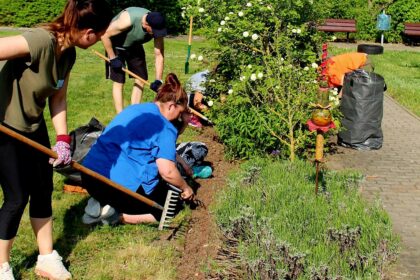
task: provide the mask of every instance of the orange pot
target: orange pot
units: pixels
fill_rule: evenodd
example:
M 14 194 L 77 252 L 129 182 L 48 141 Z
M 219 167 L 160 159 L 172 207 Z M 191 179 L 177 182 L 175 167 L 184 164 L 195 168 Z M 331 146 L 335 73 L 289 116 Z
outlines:
M 332 119 L 331 113 L 329 109 L 323 109 L 317 108 L 319 109 L 314 109 L 311 119 L 314 124 L 320 126 L 325 126 L 329 125 Z

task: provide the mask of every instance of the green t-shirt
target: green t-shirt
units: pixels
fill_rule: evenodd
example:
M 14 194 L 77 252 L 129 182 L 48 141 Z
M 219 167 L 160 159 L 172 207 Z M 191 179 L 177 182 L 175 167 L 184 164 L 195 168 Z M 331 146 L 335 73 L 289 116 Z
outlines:
M 122 11 L 114 17 L 113 21 L 118 19 L 122 12 L 127 11 L 131 20 L 132 26 L 123 32 L 111 37 L 111 40 L 114 47 L 120 47 L 129 48 L 136 45 L 146 43 L 150 41 L 153 37 L 144 30 L 142 26 L 142 20 L 143 16 L 150 12 L 149 10 L 143 8 L 135 7 L 131 7 Z
M 56 58 L 55 51 L 57 42 L 54 36 L 46 30 L 41 28 L 36 28 L 28 31 L 22 34 L 28 43 L 30 54 L 30 58 L 19 58 L 0 62 L 0 120 L 12 127 L 25 132 L 32 132 L 36 130 L 43 119 L 43 111 L 46 105 L 48 98 L 57 92 L 63 85 L 66 77 L 70 71 L 75 61 L 76 55 L 74 48 L 70 48 L 64 51 L 58 61 Z

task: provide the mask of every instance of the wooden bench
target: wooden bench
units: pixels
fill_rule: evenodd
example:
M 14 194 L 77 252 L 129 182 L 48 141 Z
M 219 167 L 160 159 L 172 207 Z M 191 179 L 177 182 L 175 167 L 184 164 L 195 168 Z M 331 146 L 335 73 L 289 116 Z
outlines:
M 356 26 L 356 20 L 352 19 L 326 19 L 323 24 L 317 26 L 317 29 L 321 31 L 328 32 L 346 32 L 347 34 L 347 42 L 349 42 L 349 32 L 353 33 L 357 31 Z
M 404 30 L 403 34 L 407 37 L 415 37 L 420 38 L 420 23 L 404 23 Z

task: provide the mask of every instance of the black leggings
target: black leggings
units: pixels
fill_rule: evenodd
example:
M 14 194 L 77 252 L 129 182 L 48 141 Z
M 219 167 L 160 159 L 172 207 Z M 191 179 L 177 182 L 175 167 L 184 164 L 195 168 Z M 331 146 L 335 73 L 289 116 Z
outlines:
M 92 197 L 99 201 L 102 206 L 109 204 L 111 206 L 121 213 L 131 214 L 135 215 L 140 214 L 152 214 L 159 222 L 162 212 L 162 211 L 152 207 L 118 190 L 113 188 L 102 182 L 88 175 L 82 173 L 82 184 Z M 151 194 L 147 195 L 141 186 L 138 188 L 137 193 L 154 201 L 163 206 L 165 201 L 168 188 L 163 180 L 161 180 Z
M 51 165 L 48 163 L 49 157 L 29 146 L 0 132 L 0 182 L 3 193 L 4 201 L 0 211 L 0 239 L 5 240 L 10 240 L 16 236 L 20 221 L 25 208 L 30 197 L 29 215 L 33 218 L 47 218 L 52 216 L 51 198 L 53 187 L 53 182 L 52 178 L 53 172 Z M 35 132 L 29 133 L 17 132 L 49 148 L 50 146 L 47 129 L 45 123 L 44 121 Z

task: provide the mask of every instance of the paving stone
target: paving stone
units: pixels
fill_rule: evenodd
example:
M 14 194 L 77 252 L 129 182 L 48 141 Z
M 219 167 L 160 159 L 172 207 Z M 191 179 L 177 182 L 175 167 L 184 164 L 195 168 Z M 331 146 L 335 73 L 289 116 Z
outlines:
M 389 214 L 393 225 L 393 230 L 401 236 L 402 248 L 397 263 L 391 267 L 389 274 L 391 279 L 420 279 L 420 140 L 420 118 L 415 116 L 386 95 L 384 99 L 384 114 L 382 124 L 384 137 L 383 148 L 373 151 L 360 151 L 341 147 L 337 147 L 337 153 L 326 157 L 326 165 L 329 169 L 338 170 L 357 170 L 363 173 L 365 177 L 361 184 L 362 196 L 373 202 L 379 199 L 383 206 Z

